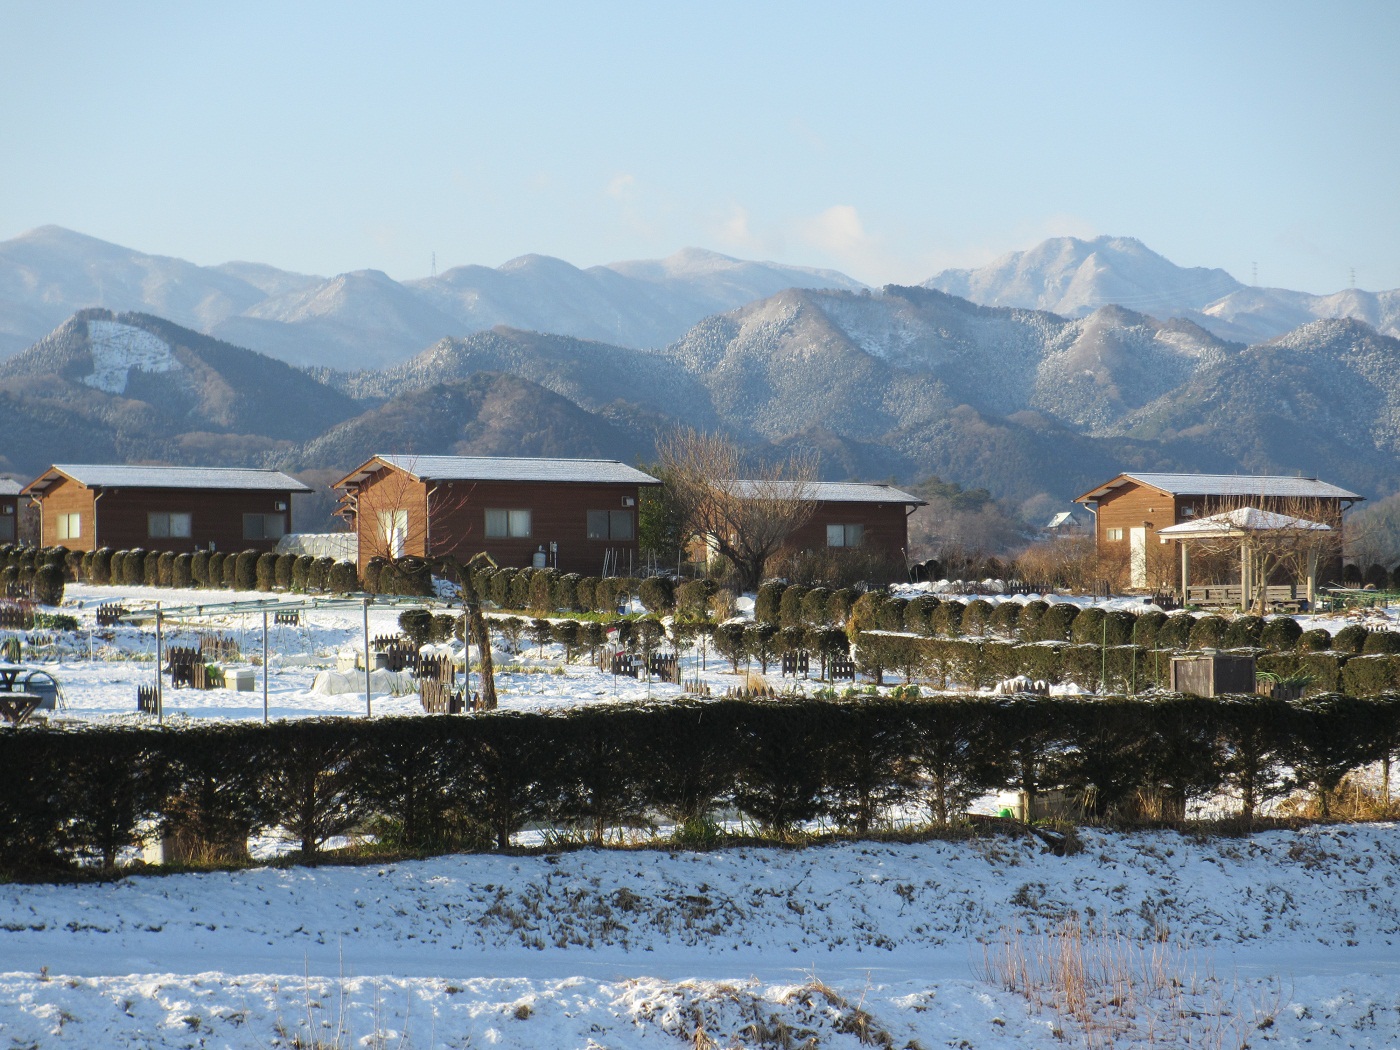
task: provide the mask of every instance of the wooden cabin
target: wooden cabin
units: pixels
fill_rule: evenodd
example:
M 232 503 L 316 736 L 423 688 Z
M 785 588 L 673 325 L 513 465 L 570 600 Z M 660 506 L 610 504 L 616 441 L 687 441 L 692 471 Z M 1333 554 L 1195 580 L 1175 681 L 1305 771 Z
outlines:
M 468 557 L 485 550 L 501 567 L 547 566 L 591 576 L 626 574 L 638 569 L 638 506 L 641 488 L 661 484 L 641 471 L 614 460 L 530 458 L 376 455 L 334 485 L 342 491 L 342 515 L 352 522 L 357 535 L 361 573 L 372 557 Z
M 39 506 L 41 545 L 88 551 L 102 547 L 183 552 L 202 549 L 228 551 L 270 551 L 292 527 L 291 494 L 312 492 L 308 486 L 282 472 L 271 469 L 59 464 L 51 467 L 21 490 Z
M 1163 567 L 1179 565 L 1180 553 L 1176 543 L 1163 544 L 1157 534 L 1161 529 L 1216 514 L 1246 507 L 1322 522 L 1341 534 L 1343 511 L 1364 497 L 1314 478 L 1283 476 L 1256 476 L 1126 472 L 1074 499 L 1094 512 L 1096 545 L 1101 555 L 1121 555 L 1129 587 L 1142 590 L 1154 584 L 1148 563 L 1159 558 Z
M 19 498 L 23 487 L 21 482 L 9 477 L 0 477 L 0 544 L 12 544 L 18 541 L 19 534 Z
M 908 518 L 917 507 L 927 505 L 925 500 L 887 484 L 850 482 L 810 482 L 802 486 L 805 496 L 815 504 L 811 517 L 789 535 L 783 546 L 790 553 L 860 548 L 892 560 L 905 561 L 908 545 Z M 738 495 L 760 498 L 781 483 L 741 480 L 733 483 Z

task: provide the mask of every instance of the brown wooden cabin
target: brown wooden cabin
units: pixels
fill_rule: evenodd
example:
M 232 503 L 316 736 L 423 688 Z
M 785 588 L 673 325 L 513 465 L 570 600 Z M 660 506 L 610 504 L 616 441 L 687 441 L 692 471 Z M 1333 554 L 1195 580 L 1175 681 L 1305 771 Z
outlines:
M 925 500 L 887 484 L 850 482 L 813 482 L 803 486 L 806 496 L 815 503 L 815 508 L 807 523 L 794 530 L 785 542 L 784 549 L 792 553 L 860 548 L 894 560 L 905 560 L 908 546 L 908 518 L 917 507 L 927 505 Z M 741 481 L 734 482 L 742 496 L 746 487 L 771 491 L 772 482 Z
M 359 566 L 362 573 L 370 558 L 406 556 L 468 558 L 484 550 L 502 567 L 526 567 L 538 564 L 587 575 L 626 574 L 638 568 L 637 511 L 641 487 L 660 485 L 655 478 L 615 460 L 532 458 L 375 455 L 340 481 L 342 514 L 353 523 L 359 542 Z
M 13 544 L 18 540 L 19 499 L 22 489 L 22 483 L 10 477 L 0 477 L 0 544 Z
M 266 469 L 115 465 L 60 465 L 54 465 L 22 489 L 41 509 L 41 545 L 88 551 L 102 547 L 183 552 L 204 549 L 225 551 L 272 550 L 280 537 L 292 530 L 291 495 L 313 490 L 281 471 Z
M 1095 515 L 1096 548 L 1102 554 L 1120 553 L 1128 569 L 1128 587 L 1142 589 L 1149 585 L 1148 559 L 1164 555 L 1179 563 L 1179 543 L 1162 544 L 1156 534 L 1162 528 L 1244 506 L 1321 521 L 1341 531 L 1343 511 L 1364 497 L 1313 478 L 1285 476 L 1256 476 L 1134 472 L 1122 474 L 1076 498 L 1074 502 L 1086 505 Z

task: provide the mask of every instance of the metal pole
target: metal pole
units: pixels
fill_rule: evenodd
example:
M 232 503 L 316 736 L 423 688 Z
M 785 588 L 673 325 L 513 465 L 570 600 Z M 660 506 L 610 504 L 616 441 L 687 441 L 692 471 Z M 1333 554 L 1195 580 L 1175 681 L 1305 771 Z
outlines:
M 365 673 L 365 696 L 367 717 L 372 716 L 370 638 L 369 634 L 368 613 L 370 600 L 367 596 L 363 601 L 363 638 Z
M 163 617 L 157 602 L 156 621 L 156 639 L 157 643 L 156 664 L 156 704 L 158 719 L 158 723 L 163 723 L 163 698 L 162 677 L 163 649 Z
M 268 613 L 264 608 L 262 616 L 263 620 L 262 645 L 262 682 L 264 722 L 268 723 L 269 719 L 268 690 Z

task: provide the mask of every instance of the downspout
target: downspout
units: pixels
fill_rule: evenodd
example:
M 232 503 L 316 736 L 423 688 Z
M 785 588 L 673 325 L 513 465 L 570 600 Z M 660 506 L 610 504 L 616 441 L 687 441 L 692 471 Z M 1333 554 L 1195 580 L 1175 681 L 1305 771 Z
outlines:
M 98 511 L 97 504 L 101 497 L 105 494 L 105 490 L 96 490 L 94 493 L 93 506 L 93 524 L 92 539 L 94 552 L 99 548 L 98 535 Z M 41 509 L 41 537 L 42 535 L 42 507 Z
M 910 571 L 908 548 L 908 536 L 909 532 L 908 523 L 913 513 L 917 510 L 919 505 L 907 505 L 905 511 L 906 516 L 905 541 L 902 551 L 905 563 L 906 571 L 906 580 L 908 580 Z
M 430 559 L 432 555 L 431 550 L 431 514 L 432 498 L 441 486 L 435 485 L 425 491 L 424 524 L 424 559 Z

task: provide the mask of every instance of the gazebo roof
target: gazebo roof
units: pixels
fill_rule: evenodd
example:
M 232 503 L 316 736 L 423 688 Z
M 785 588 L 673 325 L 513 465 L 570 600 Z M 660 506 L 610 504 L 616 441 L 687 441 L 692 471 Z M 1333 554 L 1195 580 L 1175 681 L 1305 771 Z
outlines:
M 1163 539 L 1198 539 L 1243 536 L 1263 532 L 1331 532 L 1331 526 L 1324 523 L 1250 507 L 1245 507 L 1163 528 L 1158 533 Z

